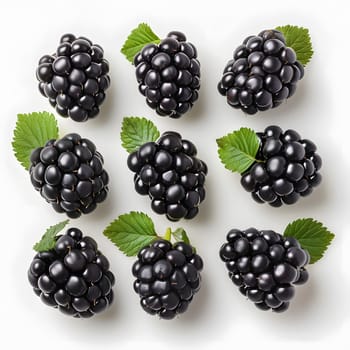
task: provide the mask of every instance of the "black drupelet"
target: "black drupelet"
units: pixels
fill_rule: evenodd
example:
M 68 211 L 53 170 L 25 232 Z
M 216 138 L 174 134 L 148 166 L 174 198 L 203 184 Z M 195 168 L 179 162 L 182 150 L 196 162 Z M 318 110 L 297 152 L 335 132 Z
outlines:
M 61 37 L 60 44 L 54 54 L 50 55 L 45 55 L 40 59 L 36 74 L 39 84 L 39 90 L 43 96 L 47 97 L 50 103 L 62 117 L 69 117 L 75 121 L 82 122 L 97 116 L 99 112 L 99 108 L 105 99 L 105 90 L 110 86 L 109 65 L 108 61 L 103 58 L 104 52 L 101 46 L 92 43 L 89 39 L 82 37 L 77 38 L 71 34 L 67 34 Z
M 192 300 L 194 295 L 199 291 L 201 280 L 200 272 L 203 268 L 203 262 L 200 256 L 196 254 L 192 246 L 183 242 L 178 242 L 173 245 L 168 241 L 160 239 L 152 243 L 151 245 L 144 248 L 138 253 L 138 259 L 134 264 L 132 270 L 133 274 L 136 278 L 134 285 L 134 290 L 140 297 L 140 302 L 142 307 L 147 313 L 158 316 L 163 319 L 172 319 L 177 315 L 185 312 Z
M 204 185 L 207 172 L 207 167 L 205 163 L 196 157 L 197 151 L 195 146 L 192 142 L 182 139 L 180 134 L 173 132 L 164 132 L 156 142 L 149 142 L 143 145 L 136 151 L 130 154 L 127 161 L 129 169 L 135 173 L 134 179 L 135 189 L 140 195 L 149 195 L 152 201 L 152 209 L 159 214 L 165 214 L 169 220 L 176 221 L 182 218 L 191 219 L 195 217 L 199 211 L 198 205 L 205 199 L 205 192 Z
M 259 231 L 254 228 L 250 228 L 244 231 L 233 229 L 227 234 L 227 242 L 223 244 L 220 250 L 220 258 L 224 261 L 229 272 L 229 276 L 233 283 L 239 288 L 240 292 L 255 304 L 261 310 L 272 310 L 276 312 L 282 312 L 287 310 L 291 301 L 295 294 L 295 289 L 294 285 L 300 285 L 306 283 L 308 279 L 308 273 L 305 267 L 308 263 L 310 258 L 308 252 L 301 247 L 298 241 L 294 238 L 286 238 L 275 232 L 270 230 Z
M 139 90 L 146 98 L 147 104 L 161 116 L 168 116 L 172 118 L 178 118 L 191 109 L 194 103 L 198 98 L 198 91 L 200 87 L 200 64 L 197 58 L 197 51 L 194 45 L 186 41 L 186 36 L 182 33 L 173 31 L 169 33 L 167 37 L 161 41 L 159 45 L 153 44 L 146 45 L 134 58 L 134 62 L 136 69 L 136 77 L 139 84 Z
M 65 213 L 71 218 L 76 218 L 83 214 L 87 214 L 95 210 L 97 204 L 105 200 L 107 196 L 109 177 L 103 166 L 104 161 L 102 155 L 96 150 L 96 146 L 89 140 L 73 133 L 67 135 L 60 139 L 56 140 L 49 140 L 44 147 L 37 148 L 32 153 L 30 158 L 31 164 L 29 171 L 32 184 L 35 188 L 57 212 Z
M 264 111 L 278 106 L 284 101 L 295 93 L 297 82 L 304 76 L 304 67 L 297 59 L 295 52 L 292 48 L 286 46 L 284 35 L 280 32 L 276 30 L 266 30 L 255 36 L 249 36 L 243 42 L 234 52 L 233 57 L 227 64 L 223 72 L 223 76 L 218 84 L 218 90 L 221 95 L 226 96 L 228 104 L 234 108 L 239 109 L 248 114 L 254 114 L 260 111 Z
M 109 263 L 107 259 L 98 249 L 97 244 L 92 238 L 87 236 L 83 237 L 82 232 L 76 228 L 70 228 L 64 235 L 58 236 L 54 249 L 42 252 L 36 254 L 32 262 L 28 271 L 28 279 L 34 291 L 46 305 L 58 308 L 62 313 L 80 318 L 88 318 L 105 310 L 113 301 L 113 292 L 112 288 L 115 283 L 115 279 L 113 274 L 109 269 Z
M 321 157 L 316 153 L 317 149 L 316 145 L 310 140 L 302 138 L 295 130 L 289 129 L 284 132 L 279 126 L 268 126 L 263 133 L 256 133 L 260 139 L 260 145 L 258 153 L 256 157 L 257 161 L 242 175 L 241 184 L 247 191 L 252 193 L 252 197 L 259 203 L 268 202 L 271 206 L 278 207 L 284 204 L 294 204 L 302 197 L 310 195 L 315 187 L 319 185 L 322 179 L 321 175 L 319 171 L 322 165 Z

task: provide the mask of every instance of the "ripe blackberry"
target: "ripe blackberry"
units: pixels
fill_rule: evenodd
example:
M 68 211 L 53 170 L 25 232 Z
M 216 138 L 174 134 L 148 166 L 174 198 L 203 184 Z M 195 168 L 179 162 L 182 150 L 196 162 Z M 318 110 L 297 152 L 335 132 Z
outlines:
M 136 279 L 134 283 L 134 290 L 140 297 L 140 302 L 143 309 L 148 313 L 153 315 L 157 314 L 161 319 L 172 319 L 178 314 L 184 313 L 187 309 L 193 298 L 194 294 L 198 292 L 200 288 L 201 278 L 200 272 L 203 267 L 203 262 L 200 256 L 195 253 L 192 246 L 183 242 L 178 242 L 174 244 L 166 240 L 158 239 L 148 246 L 140 250 L 138 254 L 138 258 L 132 268 L 132 272 Z
M 105 200 L 107 195 L 109 178 L 107 173 L 103 168 L 103 156 L 96 150 L 96 146 L 88 139 L 84 138 L 77 134 L 67 134 L 67 135 L 60 139 L 56 140 L 49 140 L 44 147 L 36 148 L 32 153 L 30 159 L 31 164 L 29 170 L 31 181 L 34 187 L 57 212 L 61 213 L 65 212 L 70 218 L 76 218 L 82 214 L 87 214 L 91 212 L 96 208 L 97 204 Z
M 54 249 L 40 252 L 35 255 L 28 271 L 28 279 L 34 291 L 46 305 L 57 308 L 64 314 L 80 318 L 88 318 L 105 310 L 113 301 L 113 292 L 112 288 L 115 282 L 114 274 L 109 270 L 109 263 L 106 257 L 99 251 L 95 240 L 87 236 L 83 237 L 82 232 L 76 228 L 69 228 L 64 235 L 58 236 Z
M 265 30 L 256 36 L 249 36 L 243 41 L 242 45 L 238 46 L 234 52 L 233 57 L 227 64 L 224 70 L 223 75 L 218 85 L 218 90 L 221 95 L 226 96 L 228 104 L 234 108 L 239 109 L 248 114 L 254 114 L 260 111 L 264 111 L 278 106 L 285 100 L 290 97 L 295 93 L 298 81 L 304 77 L 304 67 L 297 59 L 296 53 L 291 47 L 287 47 L 284 35 L 279 30 Z
M 257 161 L 245 172 L 242 174 L 241 183 L 245 190 L 251 193 L 253 198 L 259 203 L 267 202 L 274 207 L 278 207 L 284 204 L 293 204 L 297 202 L 300 197 L 305 197 L 312 193 L 313 189 L 320 184 L 322 178 L 319 172 L 322 165 L 322 161 L 320 157 L 316 152 L 317 148 L 313 142 L 307 139 L 304 139 L 294 130 L 289 129 L 284 132 L 279 126 L 268 126 L 263 133 L 256 133 L 260 140 L 260 146 L 256 157 Z
M 271 230 L 265 230 L 259 231 L 254 228 L 250 228 L 244 231 L 233 229 L 227 234 L 227 242 L 223 244 L 220 250 L 220 258 L 226 265 L 229 272 L 229 276 L 232 281 L 239 289 L 241 293 L 253 302 L 260 310 L 267 310 L 271 309 L 276 312 L 282 312 L 287 310 L 291 300 L 295 293 L 295 285 L 300 285 L 306 283 L 308 279 L 308 273 L 305 267 L 309 262 L 310 258 L 308 252 L 301 247 L 298 241 L 294 238 L 287 238 Z
M 149 195 L 152 201 L 152 210 L 159 214 L 165 214 L 169 220 L 176 221 L 182 218 L 189 219 L 195 218 L 199 211 L 198 205 L 205 199 L 205 192 L 204 185 L 207 172 L 207 167 L 205 163 L 196 157 L 197 150 L 194 144 L 187 140 L 182 139 L 180 134 L 173 132 L 164 132 L 156 142 L 147 142 L 129 155 L 127 162 L 129 169 L 135 173 L 134 179 L 135 189 L 140 195 Z
M 166 38 L 160 41 L 159 45 L 151 43 L 145 46 L 134 58 L 134 64 L 136 68 L 136 78 L 139 85 L 139 92 L 146 97 L 147 104 L 161 116 L 168 116 L 172 118 L 179 118 L 189 110 L 198 98 L 198 93 L 200 86 L 200 64 L 197 58 L 197 51 L 194 45 L 186 41 L 186 36 L 182 33 L 175 31 L 168 33 Z
M 69 117 L 75 121 L 82 122 L 97 116 L 99 112 L 99 108 L 105 98 L 105 90 L 110 86 L 109 65 L 108 61 L 103 58 L 104 52 L 101 46 L 92 43 L 89 39 L 82 37 L 77 38 L 72 34 L 66 34 L 61 37 L 60 43 L 55 53 L 51 55 L 45 55 L 40 59 L 36 74 L 39 84 L 39 90 L 43 96 L 47 97 L 50 103 L 62 117 Z

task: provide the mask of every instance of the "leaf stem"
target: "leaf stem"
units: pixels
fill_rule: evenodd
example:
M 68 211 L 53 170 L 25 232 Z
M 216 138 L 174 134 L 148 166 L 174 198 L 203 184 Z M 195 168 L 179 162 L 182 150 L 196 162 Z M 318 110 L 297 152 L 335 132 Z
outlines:
M 171 235 L 172 233 L 171 228 L 168 227 L 165 232 L 164 236 L 163 237 L 164 239 L 170 242 L 171 240 Z

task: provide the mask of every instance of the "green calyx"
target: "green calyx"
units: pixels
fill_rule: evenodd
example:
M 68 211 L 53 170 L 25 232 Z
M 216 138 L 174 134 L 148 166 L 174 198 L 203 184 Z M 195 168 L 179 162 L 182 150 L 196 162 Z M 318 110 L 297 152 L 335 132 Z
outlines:
M 123 147 L 127 152 L 131 153 L 137 150 L 141 146 L 145 143 L 149 142 L 153 142 L 157 140 L 160 135 L 159 131 L 153 122 L 145 118 L 137 117 L 124 117 L 122 124 L 121 134 L 120 135 Z
M 284 237 L 293 237 L 298 240 L 303 249 L 307 250 L 310 256 L 310 264 L 315 263 L 322 258 L 325 252 L 328 248 L 335 236 L 332 232 L 320 222 L 314 219 L 310 218 L 303 218 L 294 221 L 287 226 L 284 232 Z
M 284 26 L 280 26 L 275 29 L 279 31 L 284 35 L 286 41 L 286 45 L 294 50 L 296 54 L 298 60 L 304 67 L 308 64 L 312 57 L 313 51 L 311 39 L 308 28 L 290 25 L 286 25 Z
M 260 145 L 260 141 L 258 137 L 255 132 L 251 129 L 243 127 L 218 139 L 217 138 L 218 151 L 219 157 L 225 168 L 233 172 L 237 172 L 241 174 L 250 168 L 254 163 L 259 161 L 256 158 L 257 153 Z
M 190 244 L 189 239 L 185 231 L 181 227 L 173 232 L 169 227 L 163 236 L 157 235 L 152 219 L 147 215 L 141 212 L 135 212 L 133 211 L 129 213 L 121 215 L 107 226 L 103 233 L 112 243 L 118 247 L 118 249 L 128 256 L 136 256 L 141 249 L 146 246 L 157 240 L 162 239 L 169 241 L 171 241 L 172 237 L 177 241 L 185 242 L 185 243 Z
M 40 252 L 49 251 L 51 250 L 55 247 L 57 234 L 63 230 L 69 222 L 69 220 L 65 220 L 55 225 L 51 226 L 47 229 L 45 233 L 42 237 L 41 240 L 34 245 L 33 248 L 36 252 Z
M 135 56 L 142 50 L 142 48 L 149 44 L 159 44 L 161 40 L 152 30 L 149 25 L 145 23 L 142 23 L 132 30 L 122 47 L 121 52 L 127 58 L 125 59 L 129 60 L 132 64 Z
M 16 158 L 23 167 L 28 170 L 30 166 L 30 157 L 33 150 L 39 147 L 43 147 L 48 140 L 55 139 L 59 137 L 57 122 L 53 114 L 43 111 L 45 112 L 35 112 L 27 114 L 18 114 L 16 126 L 14 130 L 14 134 L 12 143 L 12 147 Z

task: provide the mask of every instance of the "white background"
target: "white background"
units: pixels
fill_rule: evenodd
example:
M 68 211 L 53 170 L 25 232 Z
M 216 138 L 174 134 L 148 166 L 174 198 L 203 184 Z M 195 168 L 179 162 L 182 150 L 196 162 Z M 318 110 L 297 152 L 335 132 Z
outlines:
M 285 349 L 327 349 L 331 346 L 345 349 L 350 343 L 347 333 L 350 325 L 348 255 L 347 247 L 350 243 L 347 220 L 349 209 L 347 130 L 349 95 L 349 25 L 344 1 L 211 1 L 210 5 L 197 1 L 22 1 L 13 1 L 1 3 L 0 97 L 1 231 L 1 334 L 0 347 L 35 349 L 45 347 L 52 349 L 132 349 L 138 346 L 144 349 L 180 349 L 249 348 L 268 349 L 279 346 Z M 86 36 L 104 47 L 106 58 L 110 61 L 112 84 L 99 118 L 82 124 L 59 118 L 61 133 L 78 132 L 94 141 L 104 156 L 111 181 L 109 199 L 93 213 L 71 222 L 98 240 L 101 249 L 108 257 L 117 279 L 115 304 L 105 313 L 89 320 L 73 319 L 45 306 L 33 293 L 26 278 L 26 272 L 34 253 L 31 248 L 47 227 L 64 219 L 62 215 L 55 213 L 33 189 L 28 175 L 15 160 L 10 144 L 17 113 L 45 110 L 54 111 L 38 91 L 34 72 L 40 55 L 53 52 L 61 35 L 68 32 Z M 127 153 L 121 148 L 119 135 L 122 117 L 126 115 L 146 116 L 153 120 L 161 131 L 176 130 L 197 144 L 200 157 L 208 162 L 207 198 L 200 208 L 200 215 L 191 222 L 181 222 L 205 261 L 202 289 L 195 298 L 187 313 L 172 321 L 162 321 L 143 312 L 133 291 L 130 268 L 134 259 L 123 256 L 102 234 L 104 227 L 117 216 L 131 210 L 145 211 L 153 218 L 161 234 L 169 224 L 165 218 L 152 213 L 148 199 L 134 193 L 131 173 L 126 166 Z M 262 229 L 270 228 L 282 232 L 287 223 L 299 217 L 315 217 L 336 233 L 336 239 L 323 260 L 309 268 L 311 279 L 307 285 L 299 287 L 288 312 L 281 314 L 260 311 L 242 297 L 229 280 L 224 266 L 218 257 L 218 250 L 229 228 L 245 228 L 252 226 Z M 218 160 L 215 139 L 244 125 L 260 131 L 270 124 L 278 124 L 283 128 L 294 128 L 317 143 L 324 162 L 322 185 L 314 194 L 291 207 L 275 208 L 255 203 L 239 184 L 239 176 L 226 171 Z M 234 50 L 246 36 L 283 24 L 293 24 L 309 27 L 312 36 L 315 54 L 293 98 L 277 109 L 250 117 L 228 107 L 224 98 L 217 93 L 216 86 L 225 64 Z M 202 84 L 199 100 L 191 112 L 180 120 L 162 119 L 147 107 L 137 89 L 133 68 L 119 52 L 128 33 L 141 21 L 148 22 L 161 37 L 171 30 L 180 29 L 197 46 L 202 67 Z

